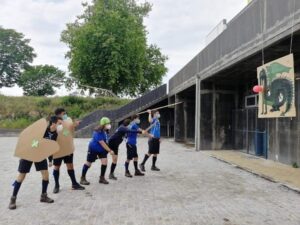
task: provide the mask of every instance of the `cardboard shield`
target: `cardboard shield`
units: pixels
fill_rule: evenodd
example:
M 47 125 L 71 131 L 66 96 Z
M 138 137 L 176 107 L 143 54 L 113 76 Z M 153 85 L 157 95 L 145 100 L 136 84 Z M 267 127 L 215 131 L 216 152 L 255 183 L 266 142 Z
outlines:
M 22 131 L 19 137 L 14 156 L 30 161 L 35 162 L 39 162 L 59 151 L 59 145 L 54 141 L 43 138 L 47 127 L 47 123 L 46 119 L 40 119 Z
M 54 154 L 53 157 L 55 159 L 63 157 L 69 155 L 73 153 L 75 148 L 74 146 L 73 137 L 74 130 L 73 121 L 71 120 L 65 120 L 67 121 L 63 121 L 63 130 L 58 132 L 58 136 L 57 141 L 59 145 L 59 151 Z

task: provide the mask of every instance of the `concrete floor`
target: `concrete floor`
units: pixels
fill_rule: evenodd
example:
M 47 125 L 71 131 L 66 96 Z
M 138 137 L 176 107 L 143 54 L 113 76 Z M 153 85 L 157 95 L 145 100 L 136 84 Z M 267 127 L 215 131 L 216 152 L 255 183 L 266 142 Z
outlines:
M 63 165 L 61 176 L 61 192 L 56 195 L 52 194 L 53 184 L 52 175 L 48 193 L 50 197 L 55 198 L 55 203 L 50 205 L 40 203 L 39 198 L 41 190 L 41 181 L 40 174 L 35 171 L 34 167 L 22 186 L 20 190 L 17 202 L 18 206 L 17 210 L 11 211 L 7 209 L 12 189 L 12 184 L 17 174 L 18 159 L 13 157 L 14 148 L 16 144 L 17 138 L 0 138 L 0 162 L 2 170 L 0 178 L 0 224 L 16 224 L 20 225 L 35 224 L 61 224 L 65 225 L 74 224 L 98 225 L 102 224 L 121 225 L 154 225 L 158 224 L 183 225 L 197 224 L 202 225 L 242 225 L 246 224 L 265 225 L 300 225 L 300 195 L 281 186 L 238 169 L 204 154 L 185 147 L 170 140 L 163 140 L 161 148 L 161 154 L 156 165 L 161 168 L 161 172 L 150 171 L 151 159 L 147 164 L 147 173 L 145 177 L 135 177 L 131 179 L 124 176 L 125 147 L 123 143 L 120 152 L 120 160 L 116 173 L 119 179 L 105 186 L 98 183 L 100 168 L 98 161 L 89 171 L 87 177 L 91 184 L 85 191 L 71 191 L 70 182 Z M 76 139 L 75 166 L 78 179 L 79 179 L 82 165 L 85 161 L 88 139 Z M 147 148 L 147 139 L 140 139 L 138 149 L 142 158 Z M 134 167 L 130 165 L 132 172 Z

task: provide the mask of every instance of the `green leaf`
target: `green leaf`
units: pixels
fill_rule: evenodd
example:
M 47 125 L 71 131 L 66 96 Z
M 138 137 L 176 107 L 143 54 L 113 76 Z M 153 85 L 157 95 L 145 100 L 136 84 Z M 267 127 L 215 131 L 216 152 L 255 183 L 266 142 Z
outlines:
M 18 81 L 20 77 L 22 72 L 26 69 L 36 56 L 34 53 L 34 49 L 29 46 L 30 39 L 25 39 L 23 34 L 19 33 L 12 29 L 5 29 L 0 26 L 0 88 L 5 87 L 11 87 L 15 85 Z
M 52 95 L 56 94 L 54 88 L 58 88 L 64 84 L 65 80 L 65 73 L 57 68 L 53 66 L 49 65 L 36 65 L 38 66 L 33 66 L 24 71 L 24 73 L 22 74 L 18 83 L 20 87 L 22 87 L 24 91 L 24 95 L 31 96 L 40 96 Z
M 105 1 L 93 1 L 93 4 L 84 6 L 85 10 L 74 23 L 67 24 L 67 29 L 62 32 L 61 40 L 68 45 L 69 49 L 65 56 L 70 59 L 69 66 L 73 80 L 78 84 L 85 85 L 112 90 L 116 94 L 120 96 L 125 95 L 136 96 L 156 87 L 160 85 L 163 77 L 167 71 L 165 64 L 167 57 L 163 55 L 158 47 L 147 44 L 147 31 L 143 23 L 144 16 L 147 16 L 151 9 L 151 5 L 146 2 L 142 4 L 137 4 L 136 0 L 109 0 Z M 90 89 L 91 94 L 95 92 L 95 90 Z

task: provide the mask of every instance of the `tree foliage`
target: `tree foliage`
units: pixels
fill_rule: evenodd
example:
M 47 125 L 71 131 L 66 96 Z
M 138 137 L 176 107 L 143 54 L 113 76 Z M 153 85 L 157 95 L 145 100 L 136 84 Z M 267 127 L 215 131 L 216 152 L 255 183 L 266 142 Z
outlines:
M 92 5 L 84 4 L 85 12 L 73 23 L 67 24 L 66 30 L 62 32 L 61 40 L 67 44 L 70 49 L 66 56 L 70 59 L 69 68 L 72 76 L 78 84 L 92 86 L 111 90 L 118 95 L 126 95 L 135 96 L 144 92 L 161 84 L 163 77 L 167 71 L 165 64 L 167 57 L 162 54 L 157 46 L 147 44 L 147 32 L 143 23 L 144 16 L 147 16 L 151 9 L 150 3 L 137 4 L 135 0 L 94 0 Z
M 63 85 L 63 84 L 65 80 L 65 73 L 57 68 L 53 66 L 49 65 L 37 65 L 39 66 L 34 66 L 30 67 L 22 74 L 18 83 L 21 88 L 22 86 L 24 93 L 24 95 L 31 96 L 40 96 L 53 95 L 56 93 L 55 92 L 54 88 L 58 88 Z
M 0 88 L 5 87 L 11 87 L 18 82 L 18 80 L 23 70 L 26 69 L 33 60 L 36 55 L 34 53 L 34 49 L 29 46 L 30 39 L 25 39 L 23 34 L 19 33 L 12 29 L 5 29 L 0 26 Z

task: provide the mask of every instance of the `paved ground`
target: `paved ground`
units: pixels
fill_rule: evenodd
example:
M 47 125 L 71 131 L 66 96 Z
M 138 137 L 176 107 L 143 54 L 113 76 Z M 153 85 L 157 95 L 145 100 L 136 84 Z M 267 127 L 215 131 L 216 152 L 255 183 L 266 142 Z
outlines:
M 157 173 L 147 170 L 147 176 L 140 178 L 126 179 L 123 173 L 124 145 L 122 145 L 121 160 L 117 169 L 118 181 L 105 186 L 97 183 L 99 172 L 99 165 L 95 165 L 88 173 L 88 178 L 92 183 L 86 191 L 78 192 L 70 190 L 70 183 L 64 169 L 61 179 L 62 192 L 57 195 L 49 194 L 55 199 L 55 203 L 51 205 L 46 205 L 39 202 L 39 197 L 41 189 L 40 175 L 33 170 L 21 188 L 18 200 L 18 209 L 10 212 L 7 208 L 18 163 L 18 159 L 13 157 L 13 150 L 16 142 L 16 138 L 0 138 L 0 162 L 2 169 L 0 180 L 0 224 L 16 224 L 20 225 L 35 224 L 61 224 L 65 225 L 74 224 L 98 225 L 102 224 L 119 225 L 154 225 L 158 224 L 183 225 L 242 225 L 246 224 L 295 225 L 300 225 L 300 195 L 277 184 L 270 182 L 221 162 L 204 154 L 195 152 L 171 141 L 165 140 L 162 144 L 162 154 L 157 163 L 163 171 Z M 75 160 L 78 178 L 86 153 L 87 139 L 76 139 L 77 150 Z M 146 148 L 146 139 L 141 139 L 138 147 L 142 156 Z M 53 182 L 50 183 L 50 192 L 53 187 Z
M 270 180 L 274 182 L 277 182 L 290 188 L 293 190 L 300 192 L 300 168 L 294 168 L 290 165 L 286 165 L 281 163 L 270 160 L 268 160 L 240 152 L 236 151 L 206 151 L 205 154 L 216 158 L 222 161 L 224 161 L 250 172 Z

